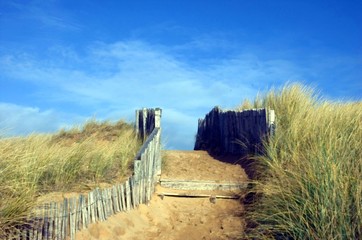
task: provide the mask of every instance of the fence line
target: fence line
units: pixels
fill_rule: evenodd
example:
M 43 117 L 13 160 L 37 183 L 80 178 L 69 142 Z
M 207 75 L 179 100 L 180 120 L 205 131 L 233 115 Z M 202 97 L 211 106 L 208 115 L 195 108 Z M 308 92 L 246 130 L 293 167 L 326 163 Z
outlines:
M 155 185 L 158 180 L 161 173 L 161 156 L 160 149 L 161 127 L 160 121 L 161 115 L 161 109 L 156 109 L 144 109 L 136 111 L 136 132 L 140 138 L 145 139 L 144 143 L 136 156 L 134 160 L 134 173 L 123 183 L 117 184 L 111 187 L 103 189 L 97 188 L 85 195 L 80 195 L 74 198 L 65 198 L 62 203 L 53 202 L 42 205 L 33 210 L 32 214 L 29 216 L 27 224 L 23 225 L 13 233 L 8 235 L 8 239 L 17 239 L 22 240 L 33 239 L 40 240 L 57 239 L 61 240 L 69 238 L 74 240 L 76 231 L 87 228 L 89 224 L 99 221 L 105 221 L 109 217 L 119 212 L 128 211 L 135 208 L 140 204 L 149 203 L 153 192 L 155 191 Z
M 260 152 L 262 145 L 262 141 L 264 137 L 273 134 L 275 125 L 275 117 L 274 110 L 262 109 L 255 109 L 240 111 L 224 111 L 218 107 L 215 107 L 206 115 L 204 119 L 199 119 L 198 128 L 194 150 L 207 150 L 214 154 L 225 154 L 246 155 L 251 153 Z

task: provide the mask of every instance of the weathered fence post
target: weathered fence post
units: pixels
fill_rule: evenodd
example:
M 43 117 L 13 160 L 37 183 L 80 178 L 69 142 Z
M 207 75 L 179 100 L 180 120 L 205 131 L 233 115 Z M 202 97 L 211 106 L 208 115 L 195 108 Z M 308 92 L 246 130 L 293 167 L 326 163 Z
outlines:
M 161 119 L 162 111 L 160 108 L 156 108 L 155 113 L 155 128 L 159 128 L 159 130 L 155 138 L 155 161 L 155 168 L 157 180 L 158 182 L 161 176 L 162 159 L 161 154 L 161 145 L 160 141 L 161 135 Z
M 156 108 L 155 111 L 155 128 L 160 128 L 161 126 L 161 118 L 162 110 L 160 108 Z
M 272 110 L 268 109 L 268 121 L 267 119 L 268 123 L 269 135 L 272 136 L 275 134 L 275 114 L 274 110 Z

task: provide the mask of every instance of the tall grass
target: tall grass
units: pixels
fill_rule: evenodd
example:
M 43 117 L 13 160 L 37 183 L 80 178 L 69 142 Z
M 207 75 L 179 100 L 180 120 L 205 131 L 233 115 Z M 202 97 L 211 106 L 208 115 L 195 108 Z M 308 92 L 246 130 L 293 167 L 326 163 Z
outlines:
M 362 233 L 362 102 L 333 102 L 324 100 L 318 96 L 314 89 L 298 84 L 289 84 L 280 90 L 272 90 L 263 96 L 259 96 L 252 104 L 245 103 L 255 108 L 266 107 L 274 109 L 277 117 L 277 126 L 275 134 L 265 145 L 265 155 L 255 158 L 266 170 L 262 179 L 258 181 L 255 191 L 259 193 L 260 199 L 250 206 L 247 212 L 247 220 L 252 227 L 247 232 L 247 238 L 264 239 L 362 239 Z
M 100 183 L 111 183 L 120 179 L 129 173 L 132 161 L 140 145 L 132 126 L 122 121 L 112 124 L 108 122 L 98 122 L 93 120 L 80 127 L 76 127 L 68 131 L 62 130 L 54 135 L 34 134 L 26 137 L 8 138 L 0 139 L 0 233 L 22 221 L 32 208 L 40 195 L 55 191 L 67 192 L 72 191 L 80 191 L 91 188 Z

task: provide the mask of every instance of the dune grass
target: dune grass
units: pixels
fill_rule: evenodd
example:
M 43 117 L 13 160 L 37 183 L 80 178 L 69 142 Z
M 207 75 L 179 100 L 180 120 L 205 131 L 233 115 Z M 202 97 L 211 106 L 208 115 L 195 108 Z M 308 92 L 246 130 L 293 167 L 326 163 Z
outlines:
M 247 232 L 247 238 L 260 239 L 362 239 L 362 102 L 333 102 L 324 100 L 311 88 L 295 83 L 286 85 L 282 90 L 272 90 L 263 96 L 258 96 L 254 102 L 244 102 L 240 108 L 255 108 L 268 107 L 275 110 L 277 121 L 277 126 L 275 134 L 265 145 L 265 155 L 255 157 L 257 161 L 264 171 L 261 179 L 257 181 L 255 190 L 260 198 L 249 207 L 246 216 L 250 227 Z
M 63 130 L 54 134 L 34 134 L 24 137 L 4 138 L 0 139 L 0 232 L 5 232 L 9 228 L 20 223 L 34 206 L 37 197 L 54 191 L 63 192 L 89 190 L 101 183 L 112 183 L 121 179 L 130 173 L 132 161 L 140 145 L 131 125 L 122 121 L 114 123 L 91 120 L 79 127 L 75 127 L 69 130 Z

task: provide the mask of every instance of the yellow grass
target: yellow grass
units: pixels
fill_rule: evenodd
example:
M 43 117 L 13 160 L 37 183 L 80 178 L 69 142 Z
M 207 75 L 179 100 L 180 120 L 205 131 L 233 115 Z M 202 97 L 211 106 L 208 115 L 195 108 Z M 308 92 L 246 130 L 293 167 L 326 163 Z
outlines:
M 98 122 L 91 120 L 82 127 L 76 127 L 68 131 L 62 130 L 54 135 L 34 134 L 26 137 L 6 138 L 0 139 L 0 232 L 22 221 L 33 207 L 38 196 L 54 191 L 75 191 L 91 188 L 101 183 L 111 183 L 119 180 L 130 172 L 131 163 L 141 145 L 134 133 L 132 126 L 122 121 L 113 124 L 109 122 Z
M 277 117 L 277 126 L 275 134 L 266 145 L 265 155 L 255 158 L 266 170 L 262 179 L 257 182 L 256 187 L 253 191 L 258 191 L 260 199 L 251 206 L 247 213 L 247 221 L 255 226 L 249 229 L 248 238 L 267 239 L 362 239 L 362 102 L 333 102 L 320 99 L 313 89 L 299 84 L 289 84 L 279 91 L 273 90 L 263 96 L 259 96 L 252 105 L 256 108 L 267 107 L 274 109 Z

